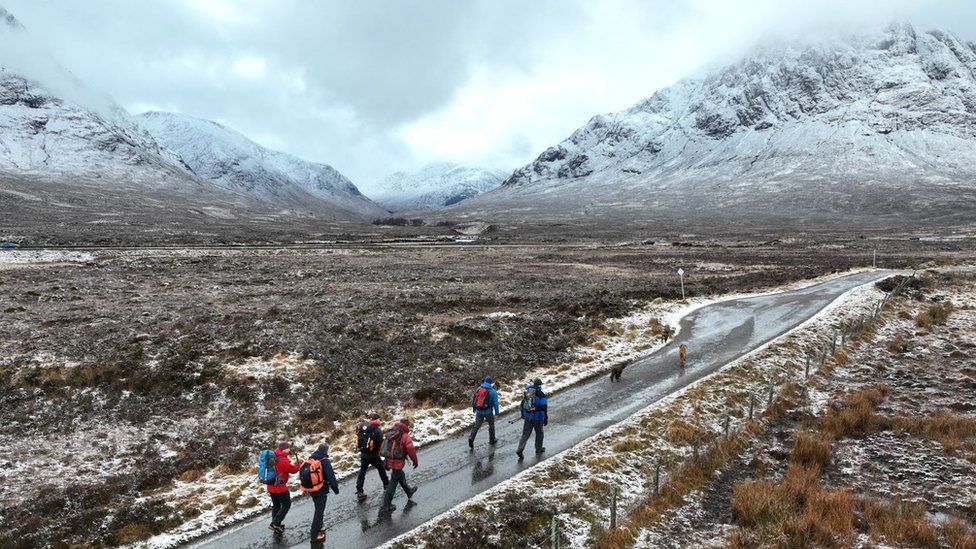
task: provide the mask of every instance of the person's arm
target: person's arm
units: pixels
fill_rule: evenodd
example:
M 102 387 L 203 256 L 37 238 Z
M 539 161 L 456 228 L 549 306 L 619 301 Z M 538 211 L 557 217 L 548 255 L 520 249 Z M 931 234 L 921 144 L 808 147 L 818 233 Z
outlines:
M 299 459 L 296 458 L 296 461 L 292 462 L 286 461 L 286 466 L 285 468 L 287 473 L 291 474 L 298 473 L 301 467 L 302 463 Z
M 420 465 L 419 463 L 415 447 L 412 438 L 407 435 L 403 435 L 407 437 L 404 442 L 404 446 L 405 452 L 409 458 L 412 462 L 415 468 Z
M 493 406 L 495 416 L 500 413 L 499 402 L 499 397 L 497 392 L 495 389 L 491 389 L 492 406 Z
M 323 460 L 322 464 L 326 479 L 328 483 L 332 490 L 335 494 L 339 494 L 339 486 L 333 468 L 329 460 Z
M 548 398 L 544 396 L 538 399 L 538 403 L 537 410 L 542 411 L 544 415 L 543 420 L 546 425 L 548 422 Z
M 472 395 L 471 404 L 472 410 L 473 412 L 477 412 L 476 402 L 477 396 L 477 391 L 474 391 L 476 392 Z

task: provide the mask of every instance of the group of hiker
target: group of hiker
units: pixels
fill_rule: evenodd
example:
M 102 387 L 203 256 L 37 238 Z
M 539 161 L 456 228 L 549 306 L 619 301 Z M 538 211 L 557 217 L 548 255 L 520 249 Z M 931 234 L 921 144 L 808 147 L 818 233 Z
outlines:
M 270 530 L 277 535 L 283 535 L 285 528 L 283 522 L 291 506 L 291 498 L 288 482 L 290 475 L 298 473 L 301 490 L 309 495 L 313 502 L 313 513 L 310 534 L 313 543 L 325 542 L 326 535 L 323 525 L 323 517 L 329 491 L 339 494 L 339 486 L 329 458 L 329 443 L 323 443 L 303 462 L 290 460 L 291 445 L 287 442 L 280 442 L 275 450 L 264 450 L 259 457 L 258 472 L 259 480 L 266 485 L 272 504 Z M 384 487 L 382 512 L 391 512 L 397 508 L 392 502 L 399 485 L 411 500 L 417 488 L 408 485 L 403 470 L 408 459 L 415 469 L 419 464 L 414 443 L 410 436 L 410 421 L 405 418 L 396 422 L 393 427 L 384 432 L 381 428 L 380 415 L 371 412 L 357 430 L 357 446 L 360 453 L 360 468 L 357 480 L 357 498 L 361 502 L 368 498 L 363 488 L 367 472 L 371 467 L 377 470 Z
M 325 542 L 326 534 L 323 525 L 323 515 L 329 491 L 339 494 L 339 486 L 329 458 L 329 443 L 322 443 L 304 462 L 291 460 L 291 444 L 281 441 L 275 449 L 261 452 L 258 465 L 259 480 L 266 485 L 272 504 L 270 530 L 277 535 L 283 535 L 285 528 L 283 522 L 292 505 L 288 482 L 291 475 L 298 474 L 301 490 L 311 497 L 314 508 L 310 532 L 312 544 Z M 411 501 L 418 488 L 408 484 L 404 469 L 408 461 L 416 468 L 419 464 L 416 449 L 410 434 L 410 420 L 405 418 L 398 421 L 391 428 L 384 431 L 378 414 L 371 411 L 357 429 L 357 448 L 360 454 L 360 466 L 356 482 L 356 496 L 360 503 L 369 498 L 364 490 L 365 479 L 370 468 L 375 468 L 384 487 L 381 512 L 389 513 L 396 509 L 393 500 L 399 486 Z M 535 454 L 544 453 L 544 428 L 548 423 L 548 398 L 542 388 L 542 380 L 537 378 L 524 388 L 520 409 L 523 428 L 516 453 L 522 461 L 527 442 L 535 433 Z M 486 377 L 472 395 L 472 408 L 476 419 L 468 440 L 469 448 L 473 449 L 476 436 L 484 423 L 488 424 L 489 444 L 496 445 L 495 418 L 500 412 L 498 394 L 491 377 Z
M 266 486 L 272 504 L 270 529 L 277 535 L 283 534 L 285 528 L 283 522 L 291 506 L 291 495 L 287 484 L 291 474 L 298 474 L 302 491 L 309 494 L 315 506 L 310 530 L 313 543 L 324 542 L 323 515 L 329 491 L 339 494 L 339 486 L 328 455 L 329 443 L 322 443 L 304 462 L 290 461 L 290 443 L 281 441 L 275 450 L 264 450 L 259 457 L 258 477 Z M 416 449 L 410 434 L 410 420 L 405 418 L 395 422 L 392 427 L 384 431 L 378 414 L 371 411 L 357 429 L 357 446 L 360 456 L 360 466 L 356 482 L 356 496 L 360 503 L 369 498 L 364 490 L 365 478 L 370 468 L 376 469 L 384 488 L 381 512 L 389 513 L 397 509 L 393 502 L 397 489 L 401 487 L 411 502 L 418 487 L 408 485 L 404 469 L 409 460 L 416 469 L 419 464 Z M 548 397 L 543 390 L 541 379 L 537 378 L 523 388 L 519 408 L 523 426 L 516 453 L 520 461 L 524 459 L 524 451 L 529 440 L 534 435 L 534 449 L 536 454 L 545 453 L 544 429 L 549 423 Z M 474 423 L 468 438 L 469 449 L 473 450 L 477 435 L 486 422 L 488 427 L 489 445 L 497 444 L 495 418 L 500 412 L 499 397 L 491 377 L 485 377 L 480 385 L 474 390 L 471 401 Z M 623 369 L 633 361 L 625 361 L 611 370 L 611 381 L 620 381 Z M 679 365 L 684 369 L 688 348 L 683 342 L 678 349 Z

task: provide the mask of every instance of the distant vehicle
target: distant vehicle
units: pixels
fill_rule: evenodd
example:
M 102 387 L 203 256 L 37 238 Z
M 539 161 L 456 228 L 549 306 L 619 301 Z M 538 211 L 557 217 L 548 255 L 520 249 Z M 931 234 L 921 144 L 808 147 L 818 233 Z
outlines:
M 9 250 L 15 249 L 19 248 L 19 245 L 15 243 L 9 242 L 3 242 L 1 243 L 0 244 L 0 249 Z

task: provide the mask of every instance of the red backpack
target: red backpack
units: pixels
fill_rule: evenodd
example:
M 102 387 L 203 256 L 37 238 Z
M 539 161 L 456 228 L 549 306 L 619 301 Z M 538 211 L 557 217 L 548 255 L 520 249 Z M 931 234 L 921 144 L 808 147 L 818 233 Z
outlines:
M 491 407 L 490 391 L 487 387 L 481 386 L 474 392 L 474 408 L 478 410 L 489 410 Z

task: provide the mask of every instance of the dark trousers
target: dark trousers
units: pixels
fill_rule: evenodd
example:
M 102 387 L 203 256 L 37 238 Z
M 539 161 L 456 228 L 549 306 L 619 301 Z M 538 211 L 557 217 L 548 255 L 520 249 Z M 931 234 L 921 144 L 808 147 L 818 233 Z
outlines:
M 402 487 L 405 493 L 408 493 L 410 488 L 407 483 L 404 470 L 400 469 L 393 469 L 390 473 L 390 481 L 385 490 L 383 503 L 385 507 L 391 505 L 398 485 Z
M 271 523 L 274 525 L 281 525 L 291 506 L 291 498 L 290 494 L 288 491 L 276 494 L 275 493 L 269 494 L 272 501 L 272 519 Z
M 357 493 L 362 493 L 364 489 L 364 484 L 367 472 L 370 466 L 376 467 L 385 489 L 389 483 L 384 465 L 382 460 L 378 453 L 360 453 L 360 467 L 357 479 L 356 488 Z
M 495 431 L 495 421 L 494 415 L 488 415 L 476 414 L 475 422 L 470 434 L 470 440 L 474 440 L 476 437 L 483 423 L 487 421 L 489 430 L 489 440 L 492 441 L 496 440 Z
M 535 449 L 538 454 L 542 451 L 544 438 L 543 421 L 541 420 L 524 420 L 523 425 L 523 429 L 518 448 L 520 452 L 524 450 L 525 446 L 533 431 L 535 432 Z
M 328 487 L 326 487 L 310 495 L 314 505 L 313 517 L 310 532 L 310 536 L 314 539 L 322 528 L 324 511 L 327 503 L 328 493 Z

